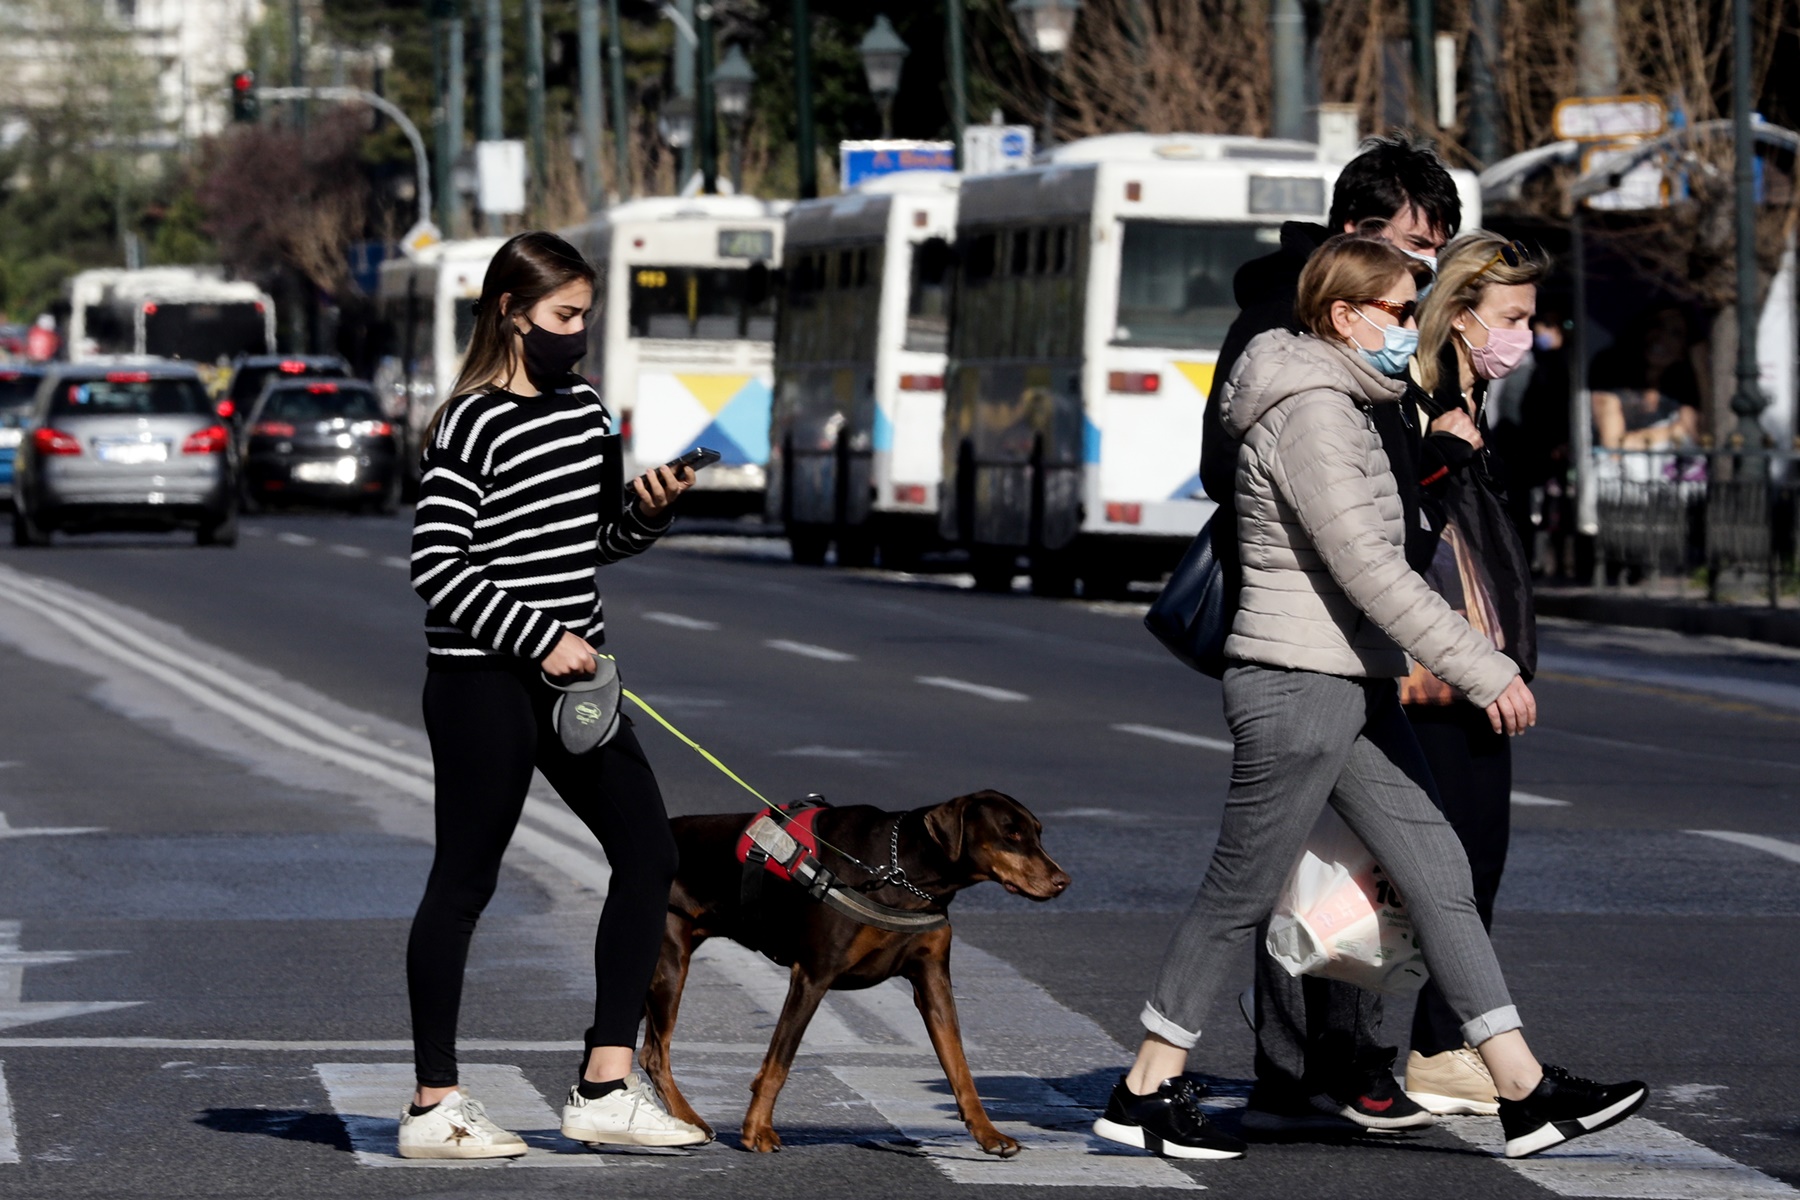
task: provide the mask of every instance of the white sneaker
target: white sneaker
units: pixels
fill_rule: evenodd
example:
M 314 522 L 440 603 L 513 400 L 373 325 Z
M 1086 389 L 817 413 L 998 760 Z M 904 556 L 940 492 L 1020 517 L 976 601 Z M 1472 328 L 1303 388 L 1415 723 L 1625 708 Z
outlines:
M 488 1119 L 481 1104 L 456 1090 L 429 1111 L 419 1116 L 412 1115 L 409 1107 L 402 1110 L 399 1123 L 398 1152 L 400 1157 L 412 1159 L 481 1159 L 515 1157 L 526 1154 L 528 1147 L 518 1135 L 501 1128 Z
M 1497 1090 L 1488 1070 L 1476 1051 L 1466 1046 L 1426 1057 L 1415 1050 L 1409 1054 L 1404 1085 L 1406 1093 L 1414 1102 L 1434 1115 L 1493 1115 L 1499 1112 Z
M 678 1146 L 702 1144 L 712 1139 L 704 1129 L 670 1115 L 643 1075 L 634 1071 L 625 1077 L 625 1087 L 594 1100 L 583 1098 L 576 1087 L 572 1087 L 562 1115 L 563 1136 L 582 1143 L 651 1146 Z

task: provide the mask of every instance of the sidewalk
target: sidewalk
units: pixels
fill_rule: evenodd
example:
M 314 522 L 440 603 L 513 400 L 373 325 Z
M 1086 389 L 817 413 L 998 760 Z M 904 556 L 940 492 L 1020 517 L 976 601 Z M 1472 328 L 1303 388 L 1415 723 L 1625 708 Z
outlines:
M 1702 598 L 1651 594 L 1639 589 L 1539 585 L 1534 593 L 1537 614 L 1603 624 L 1670 630 L 1690 634 L 1732 637 L 1800 648 L 1800 609 L 1770 609 L 1766 604 L 1736 603 L 1709 604 Z

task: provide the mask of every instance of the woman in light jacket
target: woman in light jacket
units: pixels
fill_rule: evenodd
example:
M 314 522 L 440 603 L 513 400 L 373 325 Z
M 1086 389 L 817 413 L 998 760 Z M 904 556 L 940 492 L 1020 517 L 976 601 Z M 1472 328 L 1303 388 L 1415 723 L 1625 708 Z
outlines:
M 1515 736 L 1535 722 L 1535 703 L 1515 664 L 1469 627 L 1407 564 L 1397 488 L 1368 409 L 1400 401 L 1406 387 L 1399 379 L 1416 347 L 1417 264 L 1384 241 L 1346 234 L 1325 242 L 1300 275 L 1296 315 L 1306 334 L 1272 331 L 1256 339 L 1233 371 L 1225 396 L 1225 426 L 1238 438 L 1237 533 L 1244 569 L 1240 603 L 1226 646 L 1225 711 L 1236 743 L 1230 790 L 1212 862 L 1192 906 L 1175 933 L 1142 1018 L 1148 1034 L 1094 1129 L 1101 1136 L 1178 1158 L 1237 1158 L 1244 1146 L 1205 1120 L 1196 1085 L 1181 1074 L 1215 996 L 1241 961 L 1239 948 L 1266 915 L 1323 807 L 1330 802 L 1403 893 L 1431 973 L 1496 1082 L 1508 1157 L 1524 1156 L 1626 1118 L 1647 1098 L 1643 1083 L 1598 1084 L 1540 1064 L 1531 1052 L 1473 900 L 1467 859 L 1430 795 L 1430 777 L 1399 703 L 1396 683 L 1414 656 L 1484 710 L 1494 729 Z

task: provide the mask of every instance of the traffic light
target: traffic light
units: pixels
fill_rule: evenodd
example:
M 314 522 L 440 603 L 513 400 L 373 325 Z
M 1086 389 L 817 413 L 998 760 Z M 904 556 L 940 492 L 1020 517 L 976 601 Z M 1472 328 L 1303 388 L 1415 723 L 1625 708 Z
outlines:
M 244 70 L 232 74 L 230 81 L 232 116 L 235 122 L 255 122 L 259 115 L 259 101 L 256 89 L 256 79 L 254 71 Z

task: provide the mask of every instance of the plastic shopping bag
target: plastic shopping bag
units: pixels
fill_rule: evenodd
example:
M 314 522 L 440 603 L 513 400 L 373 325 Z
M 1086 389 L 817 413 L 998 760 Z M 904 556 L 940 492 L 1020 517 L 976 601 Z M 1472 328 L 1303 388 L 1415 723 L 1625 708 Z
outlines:
M 1428 974 L 1403 898 L 1363 843 L 1328 805 L 1312 831 L 1277 900 L 1266 941 L 1268 952 L 1291 975 L 1311 974 L 1394 995 L 1408 995 L 1422 985 Z

